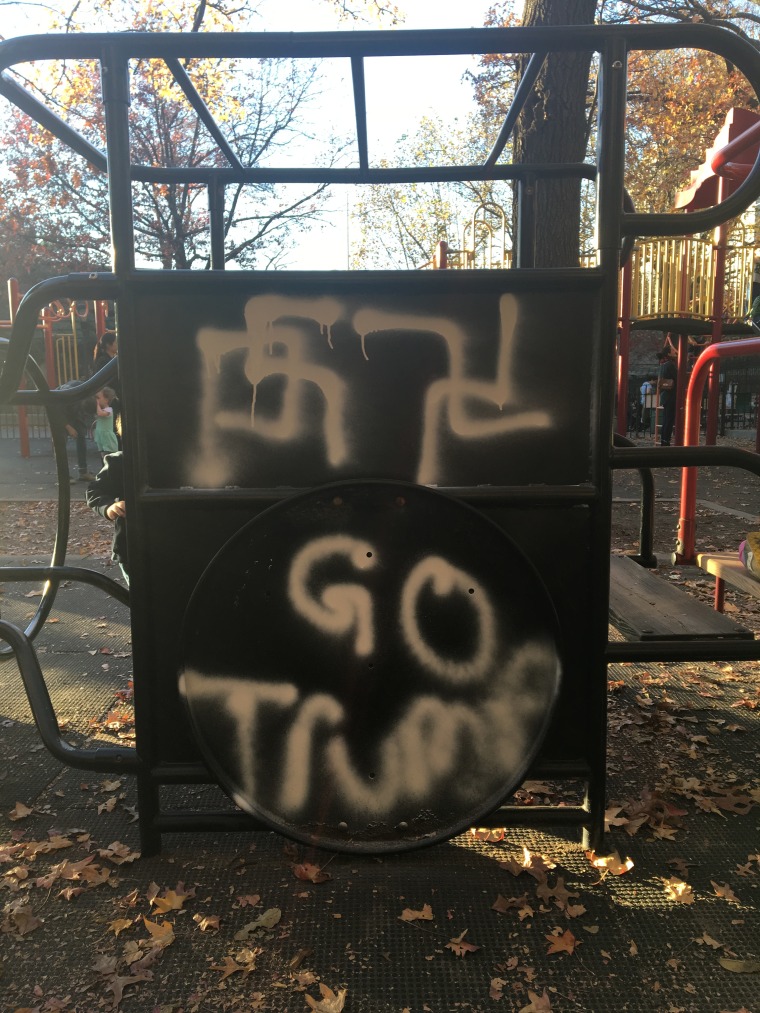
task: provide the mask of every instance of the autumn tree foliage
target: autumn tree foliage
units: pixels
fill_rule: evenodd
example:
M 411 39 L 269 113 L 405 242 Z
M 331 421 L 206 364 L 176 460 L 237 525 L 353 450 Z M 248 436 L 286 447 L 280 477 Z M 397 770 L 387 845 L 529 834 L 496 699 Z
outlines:
M 10 183 L 0 196 L 0 228 L 17 242 L 15 275 L 44 261 L 48 269 L 64 263 L 68 269 L 108 269 L 110 244 L 106 178 L 18 109 L 11 108 L 8 125 L 0 142 L 0 165 Z M 232 148 L 244 166 L 255 166 L 272 157 L 277 149 L 304 137 L 300 119 L 318 91 L 316 67 L 286 60 L 229 61 L 192 60 L 183 67 L 222 128 Z M 132 162 L 149 166 L 220 167 L 228 164 L 183 94 L 164 61 L 142 60 L 130 64 L 131 90 L 130 125 Z M 323 187 L 287 189 L 261 184 L 226 188 L 225 258 L 240 266 L 267 267 L 283 259 L 296 231 L 318 214 Z M 171 269 L 209 266 L 208 213 L 205 187 L 182 183 L 142 184 L 133 185 L 135 245 L 139 260 Z M 23 68 L 27 84 L 100 151 L 106 144 L 98 67 L 89 61 L 70 61 L 64 66 Z M 99 21 L 85 2 L 75 5 L 76 24 L 70 15 L 51 27 L 74 29 L 113 17 L 112 27 L 143 31 L 186 30 L 199 21 L 197 5 L 168 0 L 159 6 L 144 0 L 128 5 L 107 0 L 99 5 Z M 224 31 L 243 26 L 250 11 L 245 3 L 230 11 L 224 4 L 209 4 L 202 23 L 205 30 Z
M 629 64 L 629 114 L 627 124 L 627 187 L 639 211 L 672 211 L 675 195 L 688 181 L 690 171 L 699 165 L 732 105 L 755 108 L 758 102 L 742 75 L 718 57 L 703 51 L 679 50 L 663 52 L 633 52 Z M 511 150 L 513 162 L 593 161 L 593 120 L 596 110 L 597 64 L 583 55 L 551 54 L 518 122 Z M 705 23 L 727 28 L 756 43 L 760 27 L 760 12 L 755 2 L 719 0 L 651 0 L 647 2 L 599 2 L 551 4 L 541 0 L 525 0 L 521 24 L 668 22 Z M 544 266 L 572 263 L 582 245 L 589 218 L 578 201 L 578 188 L 566 183 L 538 194 L 536 262 Z M 485 56 L 474 82 L 476 99 L 492 120 L 505 115 L 526 64 L 516 57 Z M 514 3 L 502 2 L 493 7 L 486 22 L 493 26 L 515 24 Z
M 611 22 L 642 22 L 646 21 L 700 23 L 723 27 L 755 42 L 760 24 L 760 12 L 756 0 L 600 0 L 600 19 Z
M 743 76 L 712 54 L 682 49 L 673 53 L 639 53 L 631 60 L 626 185 L 638 209 L 644 212 L 665 212 L 673 209 L 676 195 L 689 181 L 689 173 L 699 166 L 721 127 L 730 108 L 735 106 L 758 110 L 757 98 Z

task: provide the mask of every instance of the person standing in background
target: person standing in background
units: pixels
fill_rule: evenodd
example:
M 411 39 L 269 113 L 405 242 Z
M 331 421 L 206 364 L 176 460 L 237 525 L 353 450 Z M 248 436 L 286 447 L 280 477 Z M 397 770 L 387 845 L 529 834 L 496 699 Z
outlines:
M 662 421 L 660 441 L 660 446 L 670 446 L 676 416 L 678 371 L 675 360 L 676 353 L 669 341 L 658 354 L 659 369 L 657 379 L 657 392 L 662 410 Z
M 114 424 L 114 410 L 112 405 L 116 395 L 114 389 L 106 387 L 96 393 L 96 416 L 93 435 L 96 446 L 102 457 L 119 449 L 118 441 Z

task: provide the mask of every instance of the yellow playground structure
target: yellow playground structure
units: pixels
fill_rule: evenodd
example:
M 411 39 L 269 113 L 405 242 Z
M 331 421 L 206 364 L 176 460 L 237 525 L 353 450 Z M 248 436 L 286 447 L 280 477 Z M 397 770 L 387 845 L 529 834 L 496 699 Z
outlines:
M 712 235 L 665 237 L 638 242 L 634 246 L 630 259 L 629 306 L 625 317 L 638 326 L 648 325 L 656 330 L 659 323 L 686 319 L 705 322 L 713 320 L 716 297 L 716 281 L 722 288 L 722 321 L 732 333 L 747 315 L 753 299 L 753 280 L 758 272 L 758 243 L 760 227 L 736 221 L 731 225 L 723 250 L 723 266 L 716 255 L 719 239 Z M 457 248 L 441 241 L 429 266 L 459 270 L 510 268 L 513 261 L 504 208 L 494 202 L 484 202 L 476 207 L 471 218 L 465 225 Z M 580 267 L 595 267 L 595 253 L 581 258 Z

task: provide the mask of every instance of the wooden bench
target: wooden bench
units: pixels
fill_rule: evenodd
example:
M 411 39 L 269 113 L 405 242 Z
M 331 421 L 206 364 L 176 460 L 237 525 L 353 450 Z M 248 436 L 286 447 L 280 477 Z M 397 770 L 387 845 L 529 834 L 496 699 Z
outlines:
M 670 583 L 664 578 L 641 566 L 628 556 L 611 556 L 609 616 L 611 623 L 628 641 L 704 640 L 712 639 L 735 640 L 754 640 L 752 632 Z
M 724 612 L 725 586 L 729 584 L 745 593 L 760 599 L 760 581 L 751 575 L 735 553 L 697 553 L 697 565 L 705 572 L 715 577 L 715 585 L 714 608 L 720 613 Z

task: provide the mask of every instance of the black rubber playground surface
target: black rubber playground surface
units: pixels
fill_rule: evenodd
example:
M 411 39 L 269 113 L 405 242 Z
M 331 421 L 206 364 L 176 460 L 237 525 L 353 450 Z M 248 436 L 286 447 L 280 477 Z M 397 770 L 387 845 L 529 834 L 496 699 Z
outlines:
M 758 708 L 760 681 L 754 665 L 615 666 L 610 674 L 610 850 L 618 853 L 594 868 L 576 840 L 561 832 L 510 831 L 504 841 L 486 842 L 471 833 L 431 849 L 383 857 L 332 855 L 292 844 L 275 834 L 169 836 L 160 857 L 139 858 L 134 785 L 129 780 L 61 767 L 40 745 L 13 659 L 0 663 L 0 844 L 2 891 L 0 1009 L 54 1011 L 328 1010 L 367 1011 L 550 1010 L 757 1011 L 760 978 Z M 126 610 L 89 588 L 63 587 L 37 647 L 55 707 L 72 742 L 129 738 L 131 658 Z M 3 616 L 20 622 L 34 608 L 33 586 L 19 585 L 4 592 Z M 553 797 L 552 786 L 532 784 L 521 795 L 527 803 Z M 216 788 L 192 788 L 198 804 L 216 805 Z
M 273 833 L 167 835 L 161 856 L 140 858 L 135 786 L 130 779 L 65 768 L 42 748 L 14 660 L 0 661 L 0 1011 L 49 1013 L 239 1011 L 259 1010 L 381 1013 L 522 1010 L 760 1013 L 760 777 L 758 773 L 760 676 L 755 663 L 612 666 L 609 677 L 609 853 L 594 866 L 571 833 L 511 830 L 498 842 L 470 833 L 427 850 L 375 857 L 330 854 L 298 846 Z M 67 738 L 74 743 L 130 741 L 132 662 L 127 610 L 91 588 L 64 585 L 36 645 L 48 687 Z M 21 499 L 37 500 L 55 494 L 50 459 L 41 454 L 27 461 L 1 459 L 0 487 L 19 487 Z M 38 585 L 5 585 L 0 598 L 1 616 L 23 626 L 36 607 Z M 519 793 L 525 804 L 562 800 L 558 785 L 531 783 Z M 219 807 L 218 788 L 192 786 L 163 790 L 191 795 L 194 806 Z

